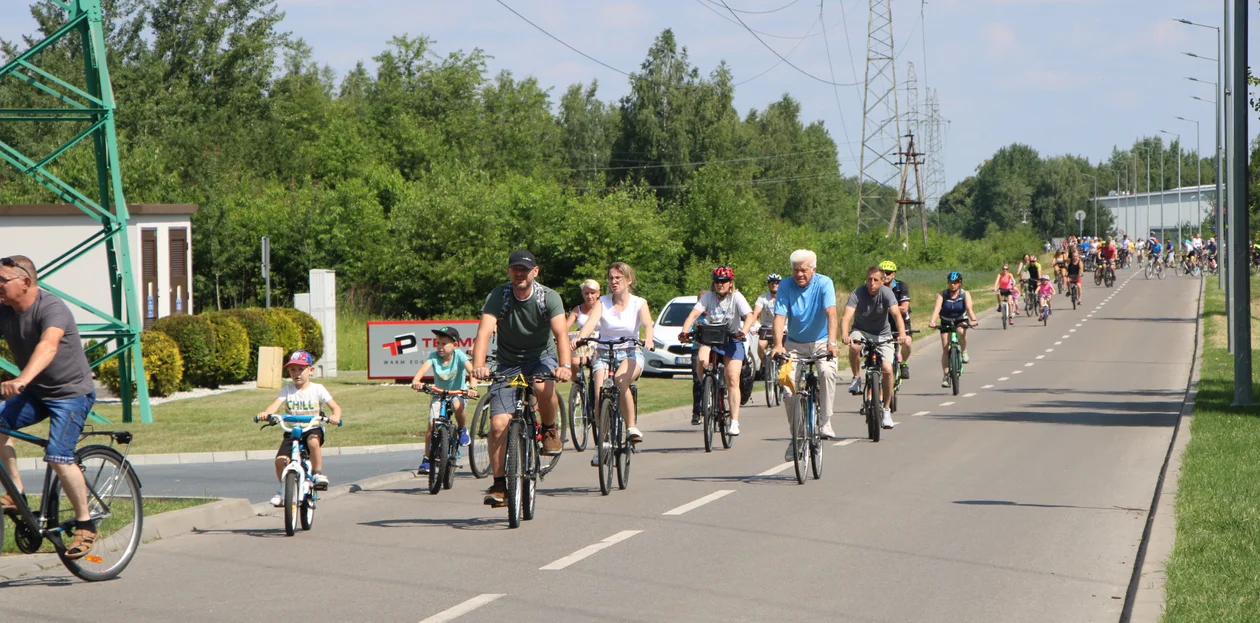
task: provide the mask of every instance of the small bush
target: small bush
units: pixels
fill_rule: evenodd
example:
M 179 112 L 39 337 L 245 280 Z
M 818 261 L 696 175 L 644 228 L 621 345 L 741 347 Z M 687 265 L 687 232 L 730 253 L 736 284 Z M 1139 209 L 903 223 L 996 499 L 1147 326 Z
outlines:
M 302 332 L 298 324 L 293 321 L 281 308 L 275 308 L 265 311 L 266 317 L 275 337 L 275 345 L 283 348 L 286 357 L 293 352 L 303 348 Z
M 152 330 L 160 331 L 171 337 L 178 345 L 184 364 L 184 382 L 194 387 L 217 387 L 217 365 L 216 356 L 217 346 L 214 326 L 202 316 L 181 314 L 168 316 L 158 320 L 151 326 Z
M 238 384 L 250 376 L 250 346 L 248 333 L 242 323 L 231 316 L 218 311 L 200 314 L 214 326 L 216 333 L 216 377 L 219 384 Z
M 317 361 L 322 358 L 324 343 L 322 329 L 318 321 L 311 315 L 303 311 L 291 308 L 276 308 L 287 316 L 299 327 L 301 334 L 301 349 L 311 353 L 312 357 Z
M 177 343 L 165 333 L 151 329 L 141 333 L 141 341 L 146 378 L 151 396 L 167 396 L 179 389 L 183 381 L 184 367 L 183 360 Z M 104 362 L 97 370 L 97 379 L 116 394 L 120 395 L 119 358 L 130 354 L 124 354 Z M 131 390 L 135 392 L 135 385 L 133 381 Z
M 248 309 L 240 309 L 224 310 L 223 314 L 233 317 L 241 323 L 247 332 L 249 344 L 249 359 L 247 375 L 247 379 L 256 378 L 258 363 L 258 349 L 262 346 L 274 346 L 278 345 L 273 331 L 264 312 L 259 309 L 252 308 Z

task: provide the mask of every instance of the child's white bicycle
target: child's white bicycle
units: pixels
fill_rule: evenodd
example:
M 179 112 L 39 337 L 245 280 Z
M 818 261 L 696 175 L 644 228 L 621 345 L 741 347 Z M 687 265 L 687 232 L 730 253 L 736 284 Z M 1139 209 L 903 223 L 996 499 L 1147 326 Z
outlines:
M 283 486 L 282 499 L 284 510 L 284 528 L 287 536 L 292 536 L 296 533 L 299 523 L 303 531 L 310 530 L 313 524 L 318 494 L 313 481 L 308 449 L 303 440 L 303 433 L 311 427 L 332 422 L 325 416 L 302 416 L 273 414 L 267 418 L 267 422 L 262 428 L 279 425 L 285 432 L 287 437 L 292 440 L 290 458 L 281 475 Z M 260 422 L 259 416 L 255 416 L 253 421 Z

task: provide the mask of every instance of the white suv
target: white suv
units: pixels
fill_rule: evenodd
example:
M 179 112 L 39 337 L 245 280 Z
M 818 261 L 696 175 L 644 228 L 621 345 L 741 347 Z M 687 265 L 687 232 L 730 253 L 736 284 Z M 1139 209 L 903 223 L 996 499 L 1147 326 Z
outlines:
M 645 367 L 644 374 L 653 375 L 691 374 L 693 370 L 693 352 L 690 344 L 681 344 L 676 337 L 682 331 L 684 322 L 697 302 L 697 296 L 682 296 L 673 298 L 661 309 L 655 324 L 655 351 L 645 350 Z

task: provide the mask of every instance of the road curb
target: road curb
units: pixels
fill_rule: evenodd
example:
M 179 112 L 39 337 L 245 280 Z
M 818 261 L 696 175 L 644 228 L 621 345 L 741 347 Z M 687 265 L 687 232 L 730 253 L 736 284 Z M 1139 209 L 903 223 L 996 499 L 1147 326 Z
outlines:
M 1188 379 L 1186 393 L 1165 461 L 1158 480 L 1147 524 L 1144 531 L 1132 577 L 1120 619 L 1121 623 L 1160 623 L 1165 609 L 1166 564 L 1174 549 L 1176 533 L 1175 506 L 1184 451 L 1191 438 L 1191 426 L 1201 367 L 1201 358 L 1205 341 L 1203 313 L 1206 280 L 1201 278 L 1197 312 L 1196 335 L 1191 369 Z

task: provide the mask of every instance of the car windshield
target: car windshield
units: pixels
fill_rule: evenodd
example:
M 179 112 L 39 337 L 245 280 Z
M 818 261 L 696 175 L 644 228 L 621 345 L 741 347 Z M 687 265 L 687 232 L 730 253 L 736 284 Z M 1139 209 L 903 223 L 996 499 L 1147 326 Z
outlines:
M 678 327 L 682 326 L 690 312 L 694 307 L 694 303 L 680 303 L 676 302 L 668 305 L 664 311 L 658 324 L 662 326 L 673 327 Z

